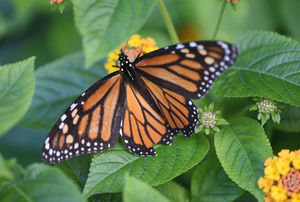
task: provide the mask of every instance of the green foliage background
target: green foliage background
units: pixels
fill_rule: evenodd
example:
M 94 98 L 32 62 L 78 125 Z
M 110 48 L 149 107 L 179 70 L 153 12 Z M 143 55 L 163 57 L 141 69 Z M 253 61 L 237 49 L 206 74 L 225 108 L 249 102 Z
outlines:
M 111 150 L 91 156 L 83 155 L 58 164 L 54 166 L 48 166 L 41 162 L 41 148 L 49 131 L 59 116 L 77 96 L 95 82 L 107 74 L 103 67 L 107 54 L 135 33 L 155 39 L 159 47 L 172 44 L 156 0 L 67 0 L 62 14 L 46 1 L 32 0 L 1 0 L 0 8 L 0 201 L 187 201 L 263 201 L 263 193 L 257 186 L 257 180 L 263 173 L 265 159 L 283 149 L 296 150 L 300 145 L 300 78 L 299 51 L 300 29 L 298 8 L 300 4 L 297 0 L 284 1 L 278 0 L 241 0 L 234 9 L 226 7 L 217 39 L 228 41 L 237 45 L 240 55 L 236 63 L 217 80 L 209 94 L 199 101 L 195 101 L 198 107 L 202 107 L 214 101 L 217 109 L 222 111 L 222 116 L 229 122 L 228 126 L 221 128 L 220 132 L 206 136 L 203 132 L 197 133 L 188 139 L 181 136 L 176 137 L 172 146 L 156 145 L 157 157 L 139 157 L 130 155 L 120 142 Z M 204 40 L 212 39 L 222 2 L 218 0 L 187 0 L 183 1 L 165 0 L 166 5 L 181 41 Z M 254 102 L 252 97 L 263 97 L 272 99 L 283 104 L 281 122 L 278 126 L 270 120 L 263 126 L 256 120 L 257 114 L 248 110 Z

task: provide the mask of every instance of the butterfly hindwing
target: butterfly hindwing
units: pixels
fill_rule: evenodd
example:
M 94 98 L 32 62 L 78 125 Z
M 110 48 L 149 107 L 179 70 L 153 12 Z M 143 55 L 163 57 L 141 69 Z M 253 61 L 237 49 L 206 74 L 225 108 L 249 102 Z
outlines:
M 206 94 L 216 78 L 231 65 L 233 64 L 237 57 L 237 49 L 233 46 L 224 42 L 218 41 L 205 41 L 203 42 L 197 42 L 181 43 L 163 48 L 152 52 L 136 59 L 134 63 L 139 74 L 163 88 L 168 89 L 185 97 L 193 99 L 198 99 L 202 97 Z
M 180 95 L 179 94 L 164 88 L 161 88 L 146 78 L 142 76 L 141 78 L 147 87 L 150 93 L 153 97 L 158 106 L 162 114 L 166 119 L 171 129 L 176 131 L 181 130 L 185 136 L 189 137 L 194 133 L 196 125 L 199 119 L 198 112 L 197 108 L 191 100 Z
M 122 106 L 124 102 L 123 87 L 123 77 L 118 73 L 112 73 L 94 84 L 78 98 L 71 105 L 63 114 L 52 129 L 44 144 L 43 149 L 42 158 L 50 164 L 62 161 L 77 155 L 84 153 L 91 153 L 100 152 L 104 150 L 113 147 L 117 141 L 119 135 L 120 125 L 122 117 Z
M 152 156 L 156 155 L 156 153 L 152 146 L 157 143 L 166 144 L 171 144 L 173 140 L 173 136 L 176 133 L 170 127 L 166 120 L 159 112 L 156 108 L 156 106 L 152 98 L 144 94 L 138 87 L 128 83 L 125 85 L 125 89 L 126 101 L 124 107 L 124 117 L 122 123 L 122 128 L 121 137 L 123 142 L 127 148 L 130 152 L 136 155 L 143 156 Z

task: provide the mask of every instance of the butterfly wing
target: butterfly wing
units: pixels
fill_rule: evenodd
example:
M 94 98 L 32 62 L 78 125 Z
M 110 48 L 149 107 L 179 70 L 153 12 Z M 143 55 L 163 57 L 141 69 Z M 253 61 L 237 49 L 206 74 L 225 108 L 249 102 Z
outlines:
M 152 156 L 156 155 L 156 153 L 152 146 L 157 143 L 166 144 L 168 145 L 172 143 L 174 135 L 178 132 L 171 129 L 166 120 L 161 114 L 156 105 L 155 102 L 146 89 L 143 89 L 144 85 L 134 85 L 131 83 L 125 83 L 125 93 L 126 99 L 124 107 L 123 121 L 121 123 L 121 131 L 120 131 L 122 140 L 125 145 L 130 152 L 136 155 L 143 156 Z
M 81 154 L 82 153 L 90 153 L 101 152 L 105 149 L 113 147 L 118 139 L 121 121 L 124 102 L 125 97 L 123 91 L 124 86 L 123 82 L 123 78 L 117 71 L 100 80 L 93 85 L 78 98 L 74 102 L 63 114 L 57 122 L 46 139 L 43 148 L 42 157 L 44 161 L 51 164 L 62 161 Z
M 199 99 L 205 95 L 217 77 L 232 64 L 233 64 L 237 57 L 237 51 L 236 47 L 227 43 L 219 41 L 216 42 L 212 41 L 204 41 L 199 42 L 194 42 L 182 43 L 170 46 L 154 51 L 139 58 L 134 62 L 136 69 L 140 76 L 144 77 L 149 80 L 158 85 L 159 87 L 170 90 L 188 98 L 195 99 Z
M 195 131 L 196 125 L 199 119 L 198 112 L 197 108 L 191 100 L 191 99 L 186 98 L 179 94 L 169 90 L 165 88 L 160 87 L 153 82 L 144 77 L 140 77 L 146 85 L 148 90 L 154 99 L 162 114 L 166 119 L 171 129 L 176 131 L 181 130 L 186 137 L 190 137 Z

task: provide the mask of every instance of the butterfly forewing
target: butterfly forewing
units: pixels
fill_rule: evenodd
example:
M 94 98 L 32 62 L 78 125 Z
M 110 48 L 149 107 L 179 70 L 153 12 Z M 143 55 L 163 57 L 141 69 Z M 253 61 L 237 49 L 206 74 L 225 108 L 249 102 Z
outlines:
M 45 161 L 51 164 L 76 156 L 83 153 L 91 153 L 100 152 L 105 149 L 113 147 L 117 141 L 122 117 L 122 107 L 124 102 L 123 87 L 123 79 L 119 73 L 113 73 L 94 84 L 77 99 L 68 108 L 59 119 L 51 131 L 44 144 L 42 156 Z
M 198 99 L 202 97 L 206 94 L 216 78 L 231 65 L 233 64 L 237 57 L 237 49 L 233 46 L 224 42 L 203 41 L 205 42 L 196 42 L 182 43 L 157 50 L 136 59 L 135 64 L 137 72 L 162 88 L 168 89 L 174 92 L 178 93 L 187 98 Z

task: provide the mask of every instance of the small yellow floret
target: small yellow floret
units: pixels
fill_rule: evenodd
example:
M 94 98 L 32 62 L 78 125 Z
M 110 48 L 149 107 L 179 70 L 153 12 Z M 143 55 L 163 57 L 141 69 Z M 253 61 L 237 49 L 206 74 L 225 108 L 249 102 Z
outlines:
M 267 178 L 267 179 L 264 180 L 264 185 L 263 192 L 267 193 L 267 191 L 268 193 L 270 189 L 273 184 L 273 180 Z
M 300 193 L 296 194 L 296 193 L 292 195 L 292 197 L 291 202 L 300 202 Z
M 128 42 L 128 45 L 132 47 L 137 47 L 141 46 L 142 41 L 140 35 L 136 34 L 134 35 L 132 35 Z
M 116 65 L 115 64 L 115 61 L 110 61 L 112 60 L 108 61 L 108 62 L 104 64 L 105 69 L 107 69 L 108 73 L 111 73 L 118 70 L 118 68 L 112 66 Z
M 300 156 L 296 156 L 293 160 L 292 163 L 295 169 L 300 169 Z
M 276 167 L 278 171 L 281 175 L 285 175 L 289 172 L 290 168 L 290 162 L 284 159 L 279 159 L 276 164 Z
M 146 38 L 148 39 L 142 39 L 142 45 L 143 43 L 142 50 L 144 53 L 148 53 L 158 49 L 159 48 L 155 46 L 156 42 L 150 37 Z
M 289 162 L 290 162 L 294 159 L 295 155 L 295 152 L 291 152 L 288 150 L 280 150 L 282 151 L 278 153 L 278 154 L 280 158 L 285 160 Z
M 280 175 L 278 170 L 277 170 L 276 166 L 270 166 L 266 167 L 264 171 L 266 179 L 267 178 L 273 180 L 278 180 L 280 179 Z
M 264 178 L 262 177 L 260 177 L 258 181 L 258 186 L 261 190 L 264 186 Z
M 272 186 L 271 188 L 271 192 L 270 194 L 272 198 L 276 201 L 285 201 L 287 199 L 286 192 L 288 192 L 284 189 L 283 188 L 281 185 L 276 185 L 278 186 Z

